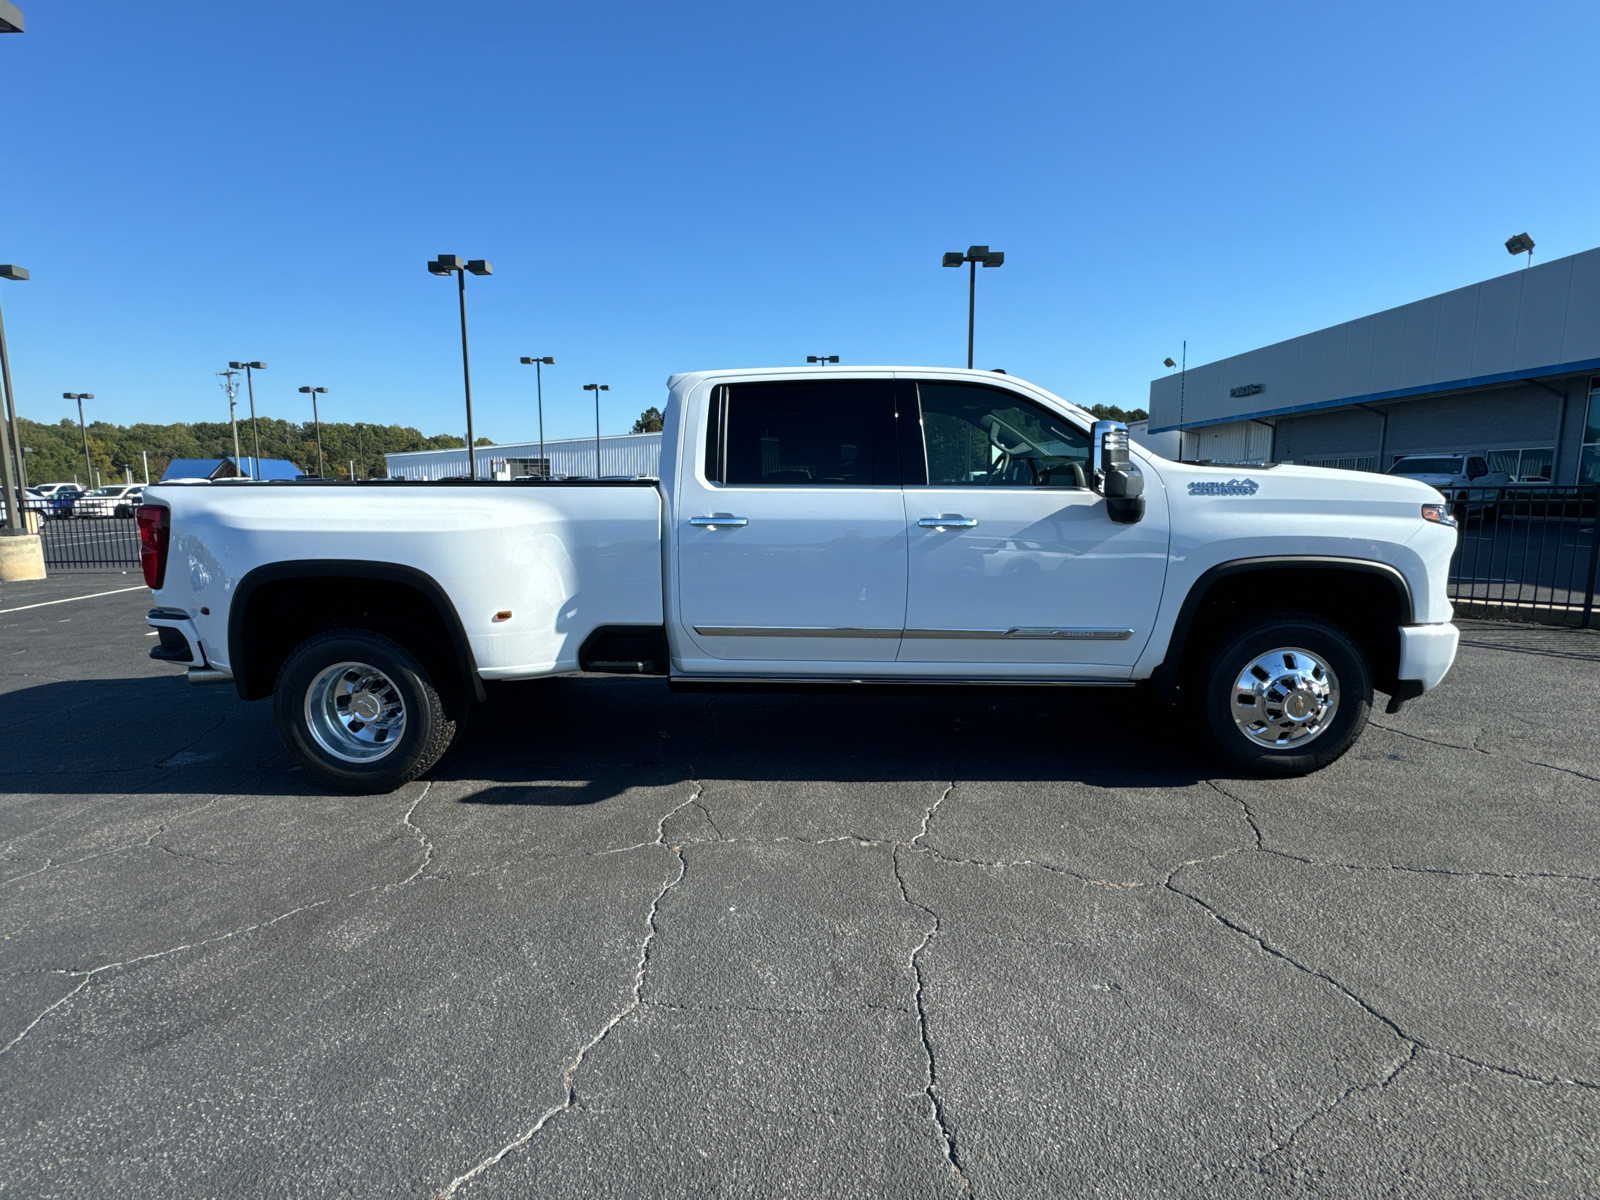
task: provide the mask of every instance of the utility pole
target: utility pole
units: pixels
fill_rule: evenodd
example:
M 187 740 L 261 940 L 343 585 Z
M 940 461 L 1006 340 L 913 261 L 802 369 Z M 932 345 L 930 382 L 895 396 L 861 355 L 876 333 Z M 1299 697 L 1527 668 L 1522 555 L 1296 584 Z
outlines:
M 240 372 L 231 366 L 228 370 L 215 373 L 224 378 L 221 386 L 225 392 L 230 406 L 230 421 L 232 429 L 232 438 L 235 452 L 234 457 L 235 467 L 238 472 L 240 460 L 240 448 L 236 414 L 236 398 L 237 386 L 236 377 Z
M 1182 365 L 1180 377 L 1180 411 L 1179 428 L 1180 436 L 1179 457 L 1178 461 L 1183 463 L 1186 434 L 1183 423 L 1186 386 L 1186 338 L 1183 342 L 1182 357 Z
M 141 451 L 143 462 L 143 470 L 144 484 L 148 486 L 150 482 L 149 474 L 148 455 L 148 451 Z

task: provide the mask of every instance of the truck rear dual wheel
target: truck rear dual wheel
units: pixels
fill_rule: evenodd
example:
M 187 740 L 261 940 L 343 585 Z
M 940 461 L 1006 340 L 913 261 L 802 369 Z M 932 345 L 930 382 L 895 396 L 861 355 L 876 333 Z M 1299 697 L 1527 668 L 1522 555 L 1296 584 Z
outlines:
M 280 670 L 274 695 L 274 717 L 280 737 L 304 770 L 324 785 L 352 794 L 388 793 L 421 775 L 441 758 L 456 736 L 458 724 L 450 715 L 422 663 L 400 643 L 368 630 L 342 629 L 320 633 L 295 648 Z
M 1365 654 L 1347 633 L 1331 622 L 1308 614 L 1285 613 L 1264 616 L 1241 624 L 1220 639 L 1204 666 L 1200 698 L 1218 756 L 1229 765 L 1259 775 L 1293 776 L 1306 774 L 1331 764 L 1353 745 L 1365 727 L 1372 705 L 1372 677 Z

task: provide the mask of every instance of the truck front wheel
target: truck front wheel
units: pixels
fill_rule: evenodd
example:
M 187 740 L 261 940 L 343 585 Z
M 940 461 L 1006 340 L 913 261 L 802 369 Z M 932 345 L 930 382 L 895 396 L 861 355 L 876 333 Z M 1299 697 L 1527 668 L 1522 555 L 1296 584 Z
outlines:
M 1275 614 L 1245 622 L 1222 637 L 1207 660 L 1202 687 L 1204 712 L 1216 750 L 1225 763 L 1259 775 L 1300 776 L 1324 767 L 1344 754 L 1364 730 L 1372 704 L 1371 670 L 1362 649 L 1338 626 L 1310 614 Z
M 455 726 L 421 661 L 396 641 L 365 629 L 338 629 L 312 636 L 292 652 L 279 672 L 274 695 L 274 717 L 281 739 L 304 770 L 323 784 L 352 794 L 387 793 L 418 777 L 441 757 L 455 736 Z

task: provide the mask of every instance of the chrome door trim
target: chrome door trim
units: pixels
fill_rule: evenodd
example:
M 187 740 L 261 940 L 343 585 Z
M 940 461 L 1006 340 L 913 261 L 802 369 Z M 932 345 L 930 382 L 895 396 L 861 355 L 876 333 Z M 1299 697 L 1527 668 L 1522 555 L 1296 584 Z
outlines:
M 748 519 L 743 517 L 737 517 L 730 514 L 715 514 L 710 516 L 696 516 L 690 518 L 689 524 L 694 527 L 712 528 L 729 527 L 744 527 L 748 525 Z
M 902 636 L 907 639 L 938 640 L 954 639 L 961 640 L 1063 640 L 1126 641 L 1136 632 L 1131 629 L 1084 627 L 1012 627 L 1007 629 L 906 629 Z
M 940 529 L 955 528 L 974 528 L 978 526 L 979 522 L 977 518 L 968 518 L 955 513 L 936 517 L 919 518 L 917 525 L 922 528 Z
M 695 632 L 700 635 L 714 637 L 827 638 L 850 638 L 899 639 L 902 635 L 899 629 L 804 627 L 708 627 L 694 626 Z

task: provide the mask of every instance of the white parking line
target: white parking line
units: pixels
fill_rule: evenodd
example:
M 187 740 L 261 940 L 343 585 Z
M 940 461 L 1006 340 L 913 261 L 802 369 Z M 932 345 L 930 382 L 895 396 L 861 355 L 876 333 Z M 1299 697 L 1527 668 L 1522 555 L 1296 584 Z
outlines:
M 80 600 L 123 593 L 136 590 L 144 590 L 145 585 L 120 589 L 87 595 L 43 602 L 6 609 L 0 609 L 0 614 L 8 613 Z

